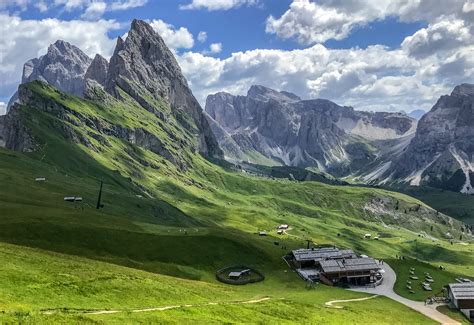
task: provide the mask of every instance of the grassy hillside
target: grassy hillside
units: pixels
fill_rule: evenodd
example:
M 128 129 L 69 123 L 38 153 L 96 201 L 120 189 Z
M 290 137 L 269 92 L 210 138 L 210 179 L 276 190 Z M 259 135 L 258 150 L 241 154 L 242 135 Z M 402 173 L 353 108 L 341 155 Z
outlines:
M 422 201 L 436 209 L 468 224 L 474 227 L 474 196 L 440 189 L 425 187 L 417 188 L 419 187 L 403 187 L 395 189 L 400 191 L 416 198 Z
M 287 274 L 287 281 L 275 286 L 272 282 L 243 287 L 225 286 L 221 284 L 179 279 L 73 256 L 53 253 L 6 244 L 0 244 L 0 258 L 7 263 L 0 264 L 0 281 L 2 288 L 0 295 L 0 322 L 45 323 L 68 322 L 94 323 L 103 321 L 124 322 L 177 322 L 197 321 L 230 322 L 253 322 L 257 320 L 264 322 L 318 322 L 323 321 L 329 324 L 352 323 L 366 323 L 371 321 L 378 312 L 378 323 L 383 324 L 397 323 L 397 312 L 402 311 L 417 324 L 429 324 L 433 323 L 415 312 L 388 299 L 378 297 L 376 305 L 366 301 L 340 304 L 346 308 L 340 310 L 325 307 L 325 303 L 330 300 L 363 297 L 362 294 L 321 286 L 314 290 L 306 290 L 293 274 Z M 189 305 L 161 311 L 131 312 L 137 309 Z M 107 310 L 118 311 L 114 314 L 91 315 L 87 313 Z M 261 303 L 245 304 L 239 303 L 268 297 L 270 299 Z
M 392 259 L 387 261 L 397 273 L 397 281 L 395 285 L 395 291 L 400 295 L 413 300 L 423 301 L 434 295 L 443 295 L 443 289 L 446 283 L 456 283 L 456 279 L 458 276 L 454 270 L 449 271 L 441 270 L 433 265 L 408 258 L 404 260 L 396 259 Z M 425 282 L 425 273 L 427 273 L 433 278 L 434 282 L 430 285 L 434 291 L 431 292 L 422 290 L 422 283 Z M 415 269 L 414 273 L 420 279 L 416 280 L 409 279 L 411 275 L 410 272 L 411 268 Z M 415 293 L 410 293 L 410 291 L 407 287 L 407 281 L 411 281 L 410 285 Z
M 0 148 L 0 253 L 4 262 L 0 269 L 0 307 L 5 321 L 143 321 L 172 320 L 231 322 L 259 321 L 282 322 L 299 321 L 337 323 L 396 323 L 401 311 L 415 323 L 431 323 L 427 319 L 392 301 L 382 298 L 350 303 L 343 309 L 326 308 L 323 304 L 329 300 L 359 298 L 362 294 L 321 286 L 309 291 L 304 288 L 304 282 L 289 270 L 282 258 L 289 250 L 305 246 L 307 241 L 353 248 L 359 253 L 387 259 L 400 255 L 413 256 L 432 265 L 443 264 L 449 272 L 461 275 L 471 275 L 474 262 L 472 243 L 443 240 L 447 232 L 458 238 L 464 231 L 463 224 L 436 212 L 414 198 L 385 190 L 253 177 L 214 164 L 194 153 L 186 143 L 193 138 L 181 129 L 174 140 L 169 137 L 174 124 L 167 125 L 129 99 L 127 105 L 108 98 L 99 103 L 81 100 L 60 93 L 40 82 L 26 85 L 35 100 L 19 109 L 19 118 L 36 141 L 37 151 L 23 154 Z M 266 274 L 266 280 L 261 283 L 239 287 L 224 286 L 215 280 L 215 270 L 235 264 L 253 266 Z M 148 142 L 138 143 L 119 135 L 138 129 L 146 129 Z M 177 305 L 190 304 L 194 306 L 160 311 L 133 313 L 133 309 Z M 238 302 L 271 296 L 268 301 L 253 304 L 205 305 L 214 302 Z M 95 209 L 100 180 L 104 180 L 103 209 Z M 117 309 L 117 314 L 87 315 L 84 310 Z M 277 236 L 275 226 L 286 222 L 292 227 L 286 235 Z M 84 197 L 82 203 L 65 203 L 63 197 L 73 195 Z M 379 234 L 379 241 L 362 239 L 365 233 Z M 258 230 L 268 230 L 269 237 L 256 236 Z M 35 177 L 46 177 L 46 182 L 35 182 Z M 40 312 L 53 309 L 52 315 Z

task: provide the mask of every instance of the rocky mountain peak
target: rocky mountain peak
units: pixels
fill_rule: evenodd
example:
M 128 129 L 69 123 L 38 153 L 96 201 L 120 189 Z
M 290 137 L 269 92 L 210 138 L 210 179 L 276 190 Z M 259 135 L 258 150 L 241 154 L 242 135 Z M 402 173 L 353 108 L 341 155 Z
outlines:
M 22 84 L 36 80 L 43 81 L 66 93 L 89 99 L 95 99 L 100 100 L 104 94 L 97 88 L 102 88 L 116 98 L 120 100 L 124 96 L 133 98 L 139 106 L 153 113 L 165 123 L 169 123 L 171 118 L 183 127 L 183 143 L 189 144 L 192 150 L 196 150 L 208 156 L 222 156 L 221 151 L 199 104 L 193 95 L 172 52 L 168 48 L 162 38 L 153 29 L 149 24 L 140 20 L 134 20 L 125 40 L 118 36 L 116 47 L 109 63 L 101 55 L 96 55 L 93 60 L 75 46 L 64 41 L 60 40 L 50 45 L 46 54 L 39 58 L 28 61 L 24 67 Z M 11 100 L 9 106 L 20 100 L 17 92 Z
M 474 194 L 474 146 L 473 142 L 474 136 L 474 85 L 463 84 L 455 87 L 451 94 L 442 96 L 428 113 L 421 118 L 415 136 L 398 161 L 393 162 L 391 168 L 387 169 L 385 176 L 391 180 L 404 181 L 414 186 L 427 185 L 470 194 Z
M 107 60 L 99 54 L 96 54 L 96 55 L 90 65 L 86 72 L 85 77 L 86 81 L 87 79 L 96 81 L 99 85 L 105 86 L 106 80 L 107 79 L 108 67 L 109 64 Z
M 322 170 L 335 170 L 340 174 L 346 173 L 345 167 L 358 168 L 377 158 L 374 152 L 381 149 L 374 147 L 388 140 L 396 141 L 413 133 L 417 122 L 406 115 L 394 113 L 376 113 L 357 111 L 350 107 L 344 107 L 325 99 L 302 100 L 292 93 L 274 90 L 263 86 L 255 85 L 249 88 L 247 96 L 235 96 L 225 93 L 220 93 L 208 96 L 206 103 L 206 111 L 214 123 L 213 128 L 227 157 L 236 160 L 246 160 L 256 163 L 263 161 L 267 163 L 306 167 L 316 167 Z M 372 141 L 378 141 L 371 147 L 367 144 Z M 258 160 L 254 159 L 258 152 Z
M 25 63 L 23 70 L 22 83 L 27 83 L 35 80 L 39 80 L 47 83 L 65 92 L 78 96 L 82 96 L 84 91 L 84 77 L 88 68 L 92 61 L 86 54 L 77 47 L 63 40 L 59 40 L 49 46 L 46 54 L 38 58 L 32 59 Z M 7 111 L 11 108 L 12 104 L 18 100 L 18 95 L 16 92 L 11 99 L 8 106 Z
M 40 58 L 40 62 L 42 58 L 45 63 L 50 64 L 57 63 L 62 64 L 66 71 L 64 72 L 70 72 L 80 74 L 84 74 L 88 67 L 92 61 L 82 50 L 75 46 L 65 41 L 61 40 L 57 40 L 57 41 L 49 46 L 47 53 L 44 57 Z
M 278 101 L 298 101 L 302 99 L 296 95 L 289 92 L 283 91 L 277 91 L 267 87 L 260 85 L 254 85 L 250 87 L 247 93 L 248 97 L 256 99 L 265 101 L 271 99 Z
M 143 21 L 139 20 L 134 20 L 127 37 L 124 42 L 120 37 L 117 41 L 117 45 L 113 55 L 110 61 L 110 68 L 107 83 L 107 90 L 114 95 L 114 88 L 118 83 L 122 83 L 124 78 L 141 86 L 153 94 L 169 99 L 172 105 L 180 99 L 175 97 L 171 90 L 171 83 L 180 83 L 182 86 L 187 87 L 187 83 L 172 52 L 168 49 L 162 38 L 154 31 L 150 25 Z
M 48 54 L 59 53 L 72 53 L 76 52 L 78 53 L 82 53 L 82 51 L 77 47 L 63 40 L 58 40 L 52 44 L 48 47 Z
M 465 83 L 455 87 L 451 94 L 451 96 L 474 96 L 474 84 L 469 84 Z
M 144 108 L 165 119 L 168 112 L 164 112 L 154 105 L 150 105 L 149 97 L 159 102 L 164 101 L 168 103 L 175 118 L 185 129 L 194 134 L 198 134 L 198 144 L 196 149 L 205 154 L 213 156 L 221 153 L 207 120 L 203 114 L 202 109 L 189 88 L 186 80 L 174 56 L 158 33 L 146 22 L 139 20 L 134 20 L 126 40 L 118 39 L 116 48 L 110 60 L 105 90 L 115 97 L 120 98 L 120 90 L 125 92 L 139 103 Z
M 142 20 L 136 19 L 134 19 L 131 24 L 131 29 L 130 27 L 129 35 L 132 34 L 132 35 L 136 33 L 139 35 L 144 36 L 149 36 L 153 37 L 156 34 L 152 27 L 149 24 Z

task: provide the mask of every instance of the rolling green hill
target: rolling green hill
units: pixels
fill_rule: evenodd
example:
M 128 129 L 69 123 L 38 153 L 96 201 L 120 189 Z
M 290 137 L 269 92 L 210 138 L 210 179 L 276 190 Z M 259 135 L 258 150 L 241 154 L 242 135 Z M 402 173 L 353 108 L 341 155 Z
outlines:
M 0 149 L 0 252 L 2 263 L 0 270 L 0 321 L 49 322 L 67 321 L 96 322 L 210 321 L 221 322 L 321 322 L 333 324 L 348 323 L 398 323 L 400 312 L 414 323 L 431 323 L 428 319 L 393 301 L 383 298 L 343 304 L 343 309 L 325 308 L 325 302 L 338 299 L 361 298 L 363 294 L 322 286 L 307 291 L 303 282 L 281 259 L 289 250 L 305 246 L 307 238 L 317 244 L 328 244 L 353 248 L 359 253 L 386 259 L 399 255 L 412 256 L 433 265 L 443 264 L 452 274 L 472 276 L 474 254 L 464 224 L 439 213 L 412 197 L 380 189 L 329 185 L 316 182 L 301 182 L 252 176 L 216 165 L 192 150 L 193 136 L 172 119 L 166 124 L 156 115 L 144 109 L 124 93 L 122 102 L 102 93 L 95 102 L 70 96 L 40 82 L 32 82 L 19 89 L 28 96 L 11 114 L 34 148 L 30 153 Z M 215 270 L 234 264 L 245 264 L 259 269 L 267 276 L 264 282 L 240 287 L 226 286 L 215 281 Z M 95 209 L 100 181 L 104 182 L 103 209 Z M 290 224 L 291 228 L 285 235 L 277 236 L 275 227 L 282 223 Z M 177 306 L 192 305 L 160 311 L 131 312 L 136 309 Z M 127 136 L 141 129 L 148 140 L 139 142 Z M 64 196 L 82 196 L 83 202 L 72 203 L 63 201 Z M 114 309 L 118 313 L 91 315 L 86 312 Z M 366 232 L 380 235 L 379 241 L 362 239 Z M 462 242 L 445 240 L 447 232 L 455 239 L 464 236 Z M 166 104 L 149 101 L 158 109 L 167 110 Z M 258 230 L 267 230 L 269 237 L 256 236 Z M 255 303 L 240 303 L 267 297 L 271 299 Z M 46 177 L 46 182 L 35 182 L 36 177 Z
M 405 193 L 422 201 L 441 212 L 451 216 L 469 225 L 474 226 L 474 196 L 446 190 L 427 187 L 408 187 L 394 187 L 394 190 Z

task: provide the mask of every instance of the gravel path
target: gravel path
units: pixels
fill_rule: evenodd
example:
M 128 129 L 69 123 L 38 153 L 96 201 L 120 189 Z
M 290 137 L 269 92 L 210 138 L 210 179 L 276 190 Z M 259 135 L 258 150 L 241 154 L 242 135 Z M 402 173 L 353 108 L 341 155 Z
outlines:
M 414 301 L 400 296 L 394 292 L 393 288 L 396 281 L 396 274 L 392 268 L 387 264 L 385 263 L 380 267 L 385 270 L 384 278 L 383 283 L 375 288 L 353 288 L 349 290 L 384 296 L 399 302 L 409 307 L 442 324 L 462 324 L 443 314 L 436 310 L 438 304 L 426 305 L 422 302 Z
M 335 305 L 333 304 L 349 302 L 363 301 L 371 299 L 378 297 L 378 295 L 373 295 L 373 296 L 361 298 L 352 299 L 342 300 L 337 300 L 329 301 L 324 304 L 326 305 L 324 306 L 338 309 L 342 309 L 344 307 Z

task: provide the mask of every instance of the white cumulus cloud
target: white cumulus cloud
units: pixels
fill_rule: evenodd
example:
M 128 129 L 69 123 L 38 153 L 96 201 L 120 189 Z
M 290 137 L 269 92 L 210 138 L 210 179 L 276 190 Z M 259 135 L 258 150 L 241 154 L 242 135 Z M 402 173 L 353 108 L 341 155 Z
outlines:
M 201 31 L 198 33 L 198 37 L 197 37 L 199 42 L 203 43 L 206 42 L 207 38 L 207 33 L 205 31 Z
M 134 8 L 143 6 L 147 4 L 148 0 L 124 0 L 120 1 L 116 1 L 112 2 L 109 6 L 110 10 L 114 11 L 117 10 L 126 10 Z
M 421 59 L 414 57 L 404 49 L 392 50 L 380 45 L 372 46 L 365 49 L 329 49 L 319 43 L 306 49 L 286 50 L 266 50 L 260 49 L 234 53 L 228 58 L 220 59 L 193 52 L 189 52 L 177 57 L 193 91 L 200 102 L 204 104 L 207 94 L 224 91 L 236 94 L 244 94 L 252 84 L 260 84 L 273 88 L 292 92 L 304 98 L 326 98 L 343 105 L 350 105 L 362 110 L 397 110 L 411 111 L 415 109 L 429 109 L 435 102 L 438 97 L 449 92 L 456 84 L 472 81 L 474 63 L 467 48 L 453 53 L 446 52 L 446 56 L 432 56 Z
M 318 1 L 306 0 L 293 0 L 288 10 L 279 17 L 268 16 L 265 32 L 275 34 L 282 39 L 295 39 L 302 44 L 322 43 L 331 39 L 340 40 L 345 38 L 357 27 L 366 25 L 371 22 L 384 19 L 388 17 L 397 17 L 404 22 L 425 20 L 431 23 L 444 15 L 453 15 L 463 20 L 470 21 L 474 19 L 471 10 L 470 0 L 445 0 L 441 1 L 435 0 L 347 0 L 322 0 Z
M 442 52 L 455 50 L 462 46 L 474 44 L 474 37 L 469 28 L 463 20 L 447 17 L 439 21 L 419 30 L 413 35 L 406 38 L 401 45 L 403 49 L 407 50 L 409 54 L 419 58 L 428 56 L 441 54 Z
M 165 42 L 170 48 L 175 49 L 182 49 L 180 48 L 189 49 L 194 46 L 194 39 L 192 35 L 187 28 L 181 27 L 177 29 L 172 25 L 165 22 L 161 20 L 154 20 L 149 23 L 157 33 L 163 38 Z
M 222 50 L 222 44 L 220 43 L 212 43 L 210 46 L 209 51 L 210 49 L 210 53 L 212 53 L 216 54 L 221 52 Z
M 105 12 L 107 8 L 107 4 L 105 2 L 97 1 L 98 2 L 93 2 L 89 4 L 86 10 L 81 16 L 82 18 L 90 20 L 94 20 L 100 18 Z
M 195 9 L 206 9 L 210 11 L 223 10 L 227 10 L 232 9 L 246 5 L 250 6 L 258 4 L 260 0 L 192 0 L 192 2 L 188 4 L 180 6 L 180 9 L 188 10 Z
M 47 6 L 46 2 L 42 1 L 38 1 L 35 5 L 35 6 L 39 11 L 43 13 L 47 11 L 48 9 L 48 4 Z

